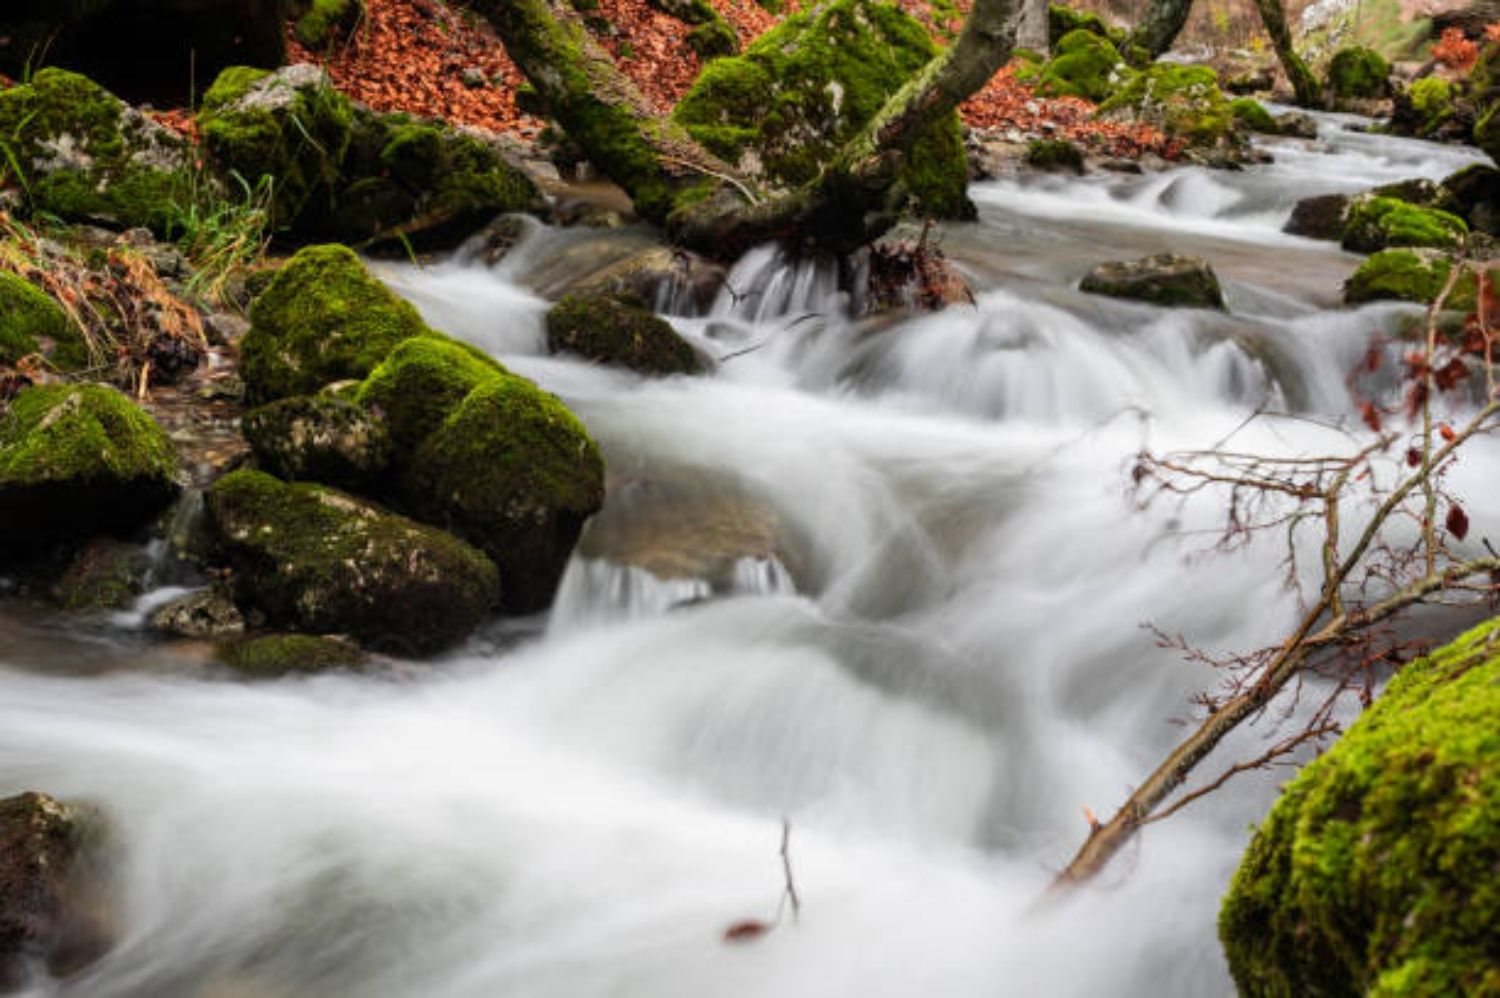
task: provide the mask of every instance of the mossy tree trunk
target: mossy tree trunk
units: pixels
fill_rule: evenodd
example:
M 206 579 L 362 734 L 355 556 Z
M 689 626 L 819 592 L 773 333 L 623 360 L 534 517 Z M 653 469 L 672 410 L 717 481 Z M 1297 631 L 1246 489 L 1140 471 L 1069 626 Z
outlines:
M 1151 0 L 1144 14 L 1129 37 L 1129 43 L 1145 49 L 1153 60 L 1169 50 L 1183 29 L 1191 12 L 1192 0 Z
M 1319 107 L 1321 103 L 1317 81 L 1307 66 L 1294 49 L 1282 0 L 1256 0 L 1256 5 L 1272 45 L 1294 91 L 1296 102 L 1299 106 L 1313 108 Z
M 732 258 L 757 243 L 775 240 L 801 241 L 835 252 L 846 252 L 881 235 L 896 221 L 898 168 L 922 133 L 986 84 L 1011 56 L 1023 0 L 976 0 L 957 40 L 910 79 L 842 150 L 816 181 L 792 191 L 766 197 L 654 108 L 591 38 L 571 9 L 559 0 L 467 0 L 468 5 L 490 19 L 514 60 L 540 94 L 551 114 L 594 164 L 629 194 L 639 215 L 666 228 L 682 244 L 720 258 Z

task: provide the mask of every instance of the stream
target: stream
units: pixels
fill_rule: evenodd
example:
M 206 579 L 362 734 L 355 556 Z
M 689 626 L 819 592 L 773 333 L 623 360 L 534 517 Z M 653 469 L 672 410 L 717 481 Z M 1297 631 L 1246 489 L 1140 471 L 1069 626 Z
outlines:
M 1341 309 L 1339 289 L 1359 258 L 1279 231 L 1297 198 L 1420 176 L 1438 179 L 1481 157 L 1472 151 L 1345 131 L 1346 117 L 1321 115 L 1321 142 L 1274 141 L 1275 162 L 1236 173 L 1187 168 L 1146 175 L 1036 176 L 975 184 L 980 221 L 944 229 L 943 247 L 975 287 L 976 304 L 897 322 L 848 321 L 837 268 L 753 250 L 706 312 L 669 293 L 657 304 L 679 330 L 721 365 L 712 377 L 650 380 L 545 354 L 544 297 L 589 265 L 639 249 L 639 233 L 535 227 L 494 267 L 463 255 L 431 267 L 387 266 L 380 273 L 437 327 L 476 344 L 568 401 L 601 443 L 610 472 L 608 505 L 588 527 L 550 615 L 501 623 L 439 663 L 249 684 L 146 640 L 130 614 L 80 627 L 39 614 L 0 616 L 0 797 L 29 788 L 98 804 L 111 818 L 120 943 L 79 977 L 35 986 L 32 995 L 163 998 L 683 996 L 1204 996 L 1233 994 L 1214 931 L 1217 908 L 1239 856 L 1290 770 L 1250 774 L 1142 835 L 1091 888 L 1056 905 L 1036 902 L 1088 832 L 1085 808 L 1104 818 L 1178 738 L 1214 671 L 1159 646 L 1148 624 L 1213 651 L 1252 650 L 1277 640 L 1295 615 L 1282 534 L 1216 554 L 1222 495 L 1137 507 L 1128 488 L 1136 453 L 1234 443 L 1276 455 L 1342 452 L 1363 434 L 1345 383 L 1373 336 L 1421 310 L 1391 303 Z M 1171 311 L 1079 294 L 1075 284 L 1096 263 L 1168 250 L 1207 257 L 1219 273 L 1231 312 Z M 1450 478 L 1480 537 L 1500 521 L 1497 448 L 1481 440 Z M 1273 718 L 1239 732 L 1200 770 L 1205 776 L 1266 744 Z M 745 920 L 776 921 L 776 931 L 736 944 L 724 930 Z M 801 912 L 783 904 L 782 818 Z M 1246 422 L 1260 406 L 1301 416 Z

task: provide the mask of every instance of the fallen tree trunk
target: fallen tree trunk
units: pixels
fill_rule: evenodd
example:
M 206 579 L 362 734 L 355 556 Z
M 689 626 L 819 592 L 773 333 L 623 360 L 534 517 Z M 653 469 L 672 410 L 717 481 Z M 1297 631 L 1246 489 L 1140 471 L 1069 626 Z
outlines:
M 468 0 L 470 6 L 492 21 L 512 58 L 538 91 L 552 116 L 601 171 L 628 192 L 640 216 L 665 227 L 677 242 L 718 258 L 733 258 L 755 244 L 773 240 L 803 242 L 836 253 L 846 252 L 881 236 L 895 221 L 900 204 L 896 169 L 926 129 L 981 88 L 1010 58 L 1020 13 L 1020 0 L 977 0 L 958 39 L 897 91 L 812 183 L 791 191 L 766 195 L 693 140 L 682 128 L 654 108 L 586 32 L 576 14 L 558 0 Z

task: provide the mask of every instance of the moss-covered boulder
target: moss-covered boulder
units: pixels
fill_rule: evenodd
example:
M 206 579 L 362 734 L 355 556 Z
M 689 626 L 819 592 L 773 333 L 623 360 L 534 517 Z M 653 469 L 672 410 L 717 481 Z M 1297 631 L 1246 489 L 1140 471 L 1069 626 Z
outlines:
M 674 112 L 675 119 L 706 147 L 748 173 L 762 176 L 771 183 L 792 186 L 808 183 L 908 79 L 931 59 L 937 50 L 925 29 L 895 5 L 875 0 L 830 0 L 791 16 L 753 43 L 741 56 L 710 61 Z M 900 184 L 917 199 L 922 212 L 940 217 L 970 217 L 974 210 L 966 195 L 967 164 L 957 112 L 946 116 L 917 141 L 901 172 Z
M 1500 169 L 1483 164 L 1473 164 L 1445 178 L 1441 185 L 1452 211 L 1464 219 L 1472 231 L 1500 236 Z
M 444 524 L 485 551 L 501 569 L 504 605 L 513 611 L 532 611 L 548 606 L 585 520 L 603 504 L 603 458 L 582 424 L 559 400 L 522 378 L 509 374 L 477 386 L 419 446 L 402 478 L 402 495 L 420 518 Z
M 1337 51 L 1330 60 L 1325 81 L 1325 88 L 1329 95 L 1337 100 L 1379 99 L 1389 95 L 1391 66 L 1385 59 L 1372 49 L 1360 46 L 1350 46 Z
M 52 297 L 25 279 L 11 272 L 0 270 L 0 365 L 13 365 L 23 357 L 39 354 L 59 370 L 74 371 L 90 366 L 88 345 L 79 327 Z
M 1372 196 L 1355 199 L 1349 207 L 1341 243 L 1344 248 L 1355 252 L 1370 253 L 1393 247 L 1419 247 L 1454 248 L 1462 244 L 1469 230 L 1462 219 L 1447 212 L 1419 206 L 1394 197 Z
M 291 4 L 290 13 L 294 15 L 293 30 L 298 42 L 311 49 L 323 49 L 347 42 L 366 15 L 365 0 L 298 0 Z
M 1393 108 L 1388 130 L 1396 134 L 1424 137 L 1433 136 L 1454 117 L 1457 110 L 1452 84 L 1447 80 L 1434 75 L 1414 81 L 1409 87 L 1395 89 L 1393 93 Z
M 1099 102 L 1113 94 L 1133 75 L 1116 48 L 1108 39 L 1094 32 L 1079 28 L 1062 37 L 1056 45 L 1053 56 L 1038 70 L 1036 90 L 1040 95 L 1053 97 L 1072 96 Z
M 1124 31 L 1109 27 L 1096 14 L 1077 10 L 1058 4 L 1051 4 L 1048 8 L 1048 44 L 1051 49 L 1056 50 L 1063 39 L 1072 32 L 1080 30 L 1092 33 L 1108 40 L 1117 48 L 1124 44 L 1126 35 Z
M 722 19 L 717 18 L 693 28 L 686 37 L 685 42 L 701 59 L 706 60 L 736 55 L 739 50 L 739 38 L 733 27 Z
M 1082 149 L 1074 143 L 1066 139 L 1033 139 L 1028 142 L 1025 157 L 1025 164 L 1034 169 L 1051 172 L 1065 172 L 1081 174 L 1085 171 L 1085 159 Z
M 316 634 L 345 633 L 370 646 L 422 652 L 437 650 L 462 640 L 490 614 L 499 597 L 499 579 L 494 565 L 483 553 L 456 538 L 330 488 L 309 484 L 287 484 L 261 472 L 241 470 L 221 478 L 207 493 L 206 508 L 223 556 L 233 570 L 236 601 L 260 611 L 273 625 Z
M 1219 929 L 1239 993 L 1249 996 L 1316 995 L 1493 995 L 1500 991 L 1500 802 L 1500 624 L 1492 620 L 1424 659 L 1409 664 L 1329 752 L 1308 764 L 1287 788 L 1248 849 L 1222 908 Z
M 366 653 L 353 643 L 335 638 L 300 634 L 274 634 L 222 643 L 215 650 L 215 661 L 251 678 L 274 678 L 295 673 L 314 673 L 343 669 L 356 669 L 368 660 Z
M 359 404 L 378 414 L 388 426 L 398 456 L 403 462 L 430 435 L 439 428 L 456 407 L 478 386 L 510 375 L 504 368 L 472 347 L 442 338 L 422 338 L 409 340 L 397 347 L 370 375 L 359 388 L 355 397 Z
M 242 419 L 242 430 L 261 468 L 282 480 L 312 481 L 360 492 L 376 487 L 390 466 L 393 451 L 390 431 L 383 417 L 349 400 L 324 395 L 288 397 L 250 411 Z
M 1343 297 L 1347 304 L 1357 304 L 1380 300 L 1406 301 L 1424 304 L 1433 303 L 1446 285 L 1453 263 L 1449 255 L 1439 250 L 1399 248 L 1377 252 L 1364 261 L 1346 283 Z M 1446 302 L 1447 307 L 1465 311 L 1475 308 L 1477 281 L 1472 272 L 1459 277 Z
M 193 196 L 190 149 L 182 139 L 129 106 L 84 76 L 51 67 L 38 72 L 28 83 L 0 91 L 0 139 L 5 142 L 4 173 L 18 171 L 22 193 L 32 208 L 69 220 L 95 222 L 120 227 L 149 227 L 161 235 L 169 230 Z
M 1228 100 L 1218 86 L 1216 73 L 1208 67 L 1158 62 L 1135 74 L 1099 107 L 1100 114 L 1115 117 L 1126 117 L 1158 127 L 1168 135 L 1195 146 L 1209 146 L 1234 137 L 1235 116 Z
M 1301 199 L 1294 206 L 1288 221 L 1283 227 L 1284 232 L 1309 238 L 1336 241 L 1342 238 L 1350 205 L 1354 199 L 1348 194 L 1328 194 Z
M 353 133 L 354 107 L 319 67 L 301 63 L 274 72 L 244 66 L 226 68 L 205 95 L 197 120 L 204 146 L 215 165 L 224 173 L 234 173 L 254 186 L 267 178 L 273 189 L 272 226 L 279 229 L 291 229 L 327 215 L 341 180 L 341 166 Z
M 0 420 L 0 561 L 8 554 L 60 538 L 133 528 L 169 503 L 177 493 L 178 459 L 164 431 L 142 410 L 114 389 L 93 385 L 52 385 L 27 388 L 16 396 Z
M 602 364 L 624 367 L 646 375 L 696 374 L 703 370 L 702 362 L 690 344 L 665 321 L 654 314 L 641 299 L 627 293 L 568 294 L 548 312 L 546 319 L 548 349 L 554 353 L 573 353 Z
M 1281 126 L 1265 106 L 1253 98 L 1241 97 L 1230 101 L 1230 109 L 1236 122 L 1245 129 L 1256 133 L 1276 135 L 1281 134 Z
M 1083 278 L 1079 289 L 1089 293 L 1140 301 L 1167 307 L 1193 307 L 1223 310 L 1225 306 L 1219 282 L 1212 268 L 1203 259 L 1173 254 L 1158 254 L 1138 260 L 1102 263 Z
M 251 328 L 241 342 L 241 370 L 251 402 L 263 403 L 290 396 L 313 394 L 331 382 L 364 378 L 400 343 L 412 337 L 434 335 L 414 308 L 375 279 L 351 250 L 338 244 L 303 248 L 284 265 L 251 307 Z
M 76 971 L 102 954 L 109 944 L 100 924 L 85 912 L 84 898 L 93 893 L 84 882 L 91 859 L 91 826 L 99 820 L 85 810 L 33 791 L 0 800 L 0 992 L 20 988 L 42 968 L 59 976 Z

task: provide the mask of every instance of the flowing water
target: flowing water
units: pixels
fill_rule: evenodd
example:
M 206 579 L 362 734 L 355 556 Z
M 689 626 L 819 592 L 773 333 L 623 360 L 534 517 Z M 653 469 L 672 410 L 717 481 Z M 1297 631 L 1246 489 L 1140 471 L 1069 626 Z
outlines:
M 1057 906 L 1035 902 L 1087 831 L 1084 808 L 1105 815 L 1181 733 L 1192 695 L 1216 677 L 1157 646 L 1145 622 L 1214 650 L 1258 648 L 1280 634 L 1294 614 L 1277 537 L 1225 556 L 1204 554 L 1222 523 L 1222 496 L 1137 510 L 1127 489 L 1138 450 L 1207 446 L 1233 432 L 1240 449 L 1313 454 L 1351 446 L 1329 423 L 1357 424 L 1344 382 L 1371 338 L 1415 310 L 1390 304 L 1341 311 L 1337 291 L 1357 259 L 1278 231 L 1295 198 L 1415 176 L 1443 177 L 1470 157 L 1444 147 L 1343 133 L 1329 116 L 1323 146 L 1278 143 L 1275 164 L 1233 174 L 1184 169 L 1156 175 L 1018 179 L 975 186 L 981 221 L 944 232 L 945 247 L 978 289 L 976 304 L 893 324 L 846 321 L 837 269 L 751 252 L 706 315 L 663 293 L 672 323 L 721 364 L 713 377 L 649 381 L 544 354 L 542 289 L 640 239 L 537 228 L 495 268 L 464 260 L 385 275 L 439 327 L 475 342 L 569 401 L 600 441 L 610 466 L 610 502 L 587 531 L 549 617 L 509 624 L 437 665 L 248 685 L 120 634 L 128 618 L 70 634 L 44 618 L 0 624 L 0 795 L 31 787 L 99 804 L 110 816 L 118 862 L 118 948 L 82 976 L 34 990 L 64 996 L 787 996 L 1212 995 L 1232 992 L 1213 933 L 1218 898 L 1282 774 L 1251 775 L 1142 836 L 1095 887 Z M 1093 263 L 1171 249 L 1208 257 L 1224 279 L 1232 315 L 1162 310 L 1079 295 L 1075 282 Z M 727 926 L 778 915 L 785 817 L 801 916 L 750 942 L 723 942 Z M 1500 515 L 1493 491 L 1464 487 L 1495 467 L 1487 452 L 1459 467 L 1451 485 L 1468 496 L 1477 537 Z M 1264 728 L 1241 732 L 1213 763 L 1263 744 Z M 1317 418 L 1245 421 L 1262 405 Z

